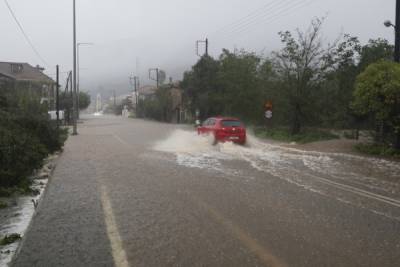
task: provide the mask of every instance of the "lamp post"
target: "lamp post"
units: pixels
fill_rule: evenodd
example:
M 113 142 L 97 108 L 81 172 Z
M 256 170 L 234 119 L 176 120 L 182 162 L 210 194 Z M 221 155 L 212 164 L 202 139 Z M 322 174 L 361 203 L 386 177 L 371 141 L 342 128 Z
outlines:
M 73 131 L 72 135 L 76 135 L 78 134 L 77 129 L 77 105 L 76 101 L 77 97 L 76 76 L 76 59 L 77 53 L 76 55 L 77 50 L 76 41 L 76 0 L 73 0 Z
M 400 63 L 400 0 L 396 0 L 396 15 L 395 24 L 394 24 L 389 20 L 385 21 L 384 24 L 387 27 L 393 27 L 395 30 L 395 43 L 394 60 L 395 62 Z M 400 132 L 397 132 L 396 134 L 395 147 L 400 150 Z M 400 108 L 399 103 L 397 103 L 396 108 L 396 113 L 399 114 Z
M 395 46 L 394 57 L 394 61 L 399 63 L 400 61 L 400 0 L 396 0 L 396 20 L 394 25 L 390 20 L 385 21 L 384 24 L 387 27 L 393 27 L 395 31 Z
M 76 98 L 77 104 L 77 117 L 79 120 L 80 111 L 79 107 L 80 99 L 79 101 L 80 87 L 80 73 L 79 56 L 79 49 L 81 45 L 95 45 L 92 43 L 82 42 L 78 42 L 80 43 L 77 43 L 77 100 Z

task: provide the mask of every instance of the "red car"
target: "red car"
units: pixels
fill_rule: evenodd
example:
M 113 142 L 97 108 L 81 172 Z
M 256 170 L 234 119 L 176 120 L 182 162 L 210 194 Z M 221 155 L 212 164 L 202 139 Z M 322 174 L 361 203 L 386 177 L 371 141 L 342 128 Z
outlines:
M 239 120 L 235 118 L 225 117 L 213 117 L 204 121 L 202 125 L 197 128 L 198 134 L 209 134 L 214 136 L 214 145 L 218 142 L 224 142 L 229 141 L 240 144 L 246 144 L 246 130 L 243 123 Z

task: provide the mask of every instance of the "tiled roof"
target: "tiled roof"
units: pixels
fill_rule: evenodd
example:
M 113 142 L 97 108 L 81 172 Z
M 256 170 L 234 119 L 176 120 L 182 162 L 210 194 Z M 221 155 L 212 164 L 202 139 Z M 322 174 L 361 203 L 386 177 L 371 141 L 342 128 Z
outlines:
M 50 83 L 54 82 L 51 78 L 44 74 L 42 71 L 43 70 L 38 67 L 34 67 L 27 63 L 13 62 L 0 62 L 0 74 L 9 77 L 18 81 L 28 81 L 43 82 Z

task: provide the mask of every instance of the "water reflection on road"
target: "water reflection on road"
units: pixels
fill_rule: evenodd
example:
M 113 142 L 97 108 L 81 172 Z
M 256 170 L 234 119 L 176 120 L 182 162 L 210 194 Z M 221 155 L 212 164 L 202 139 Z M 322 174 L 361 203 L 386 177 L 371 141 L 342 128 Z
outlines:
M 400 163 L 387 160 L 340 153 L 325 153 L 313 151 L 305 151 L 264 142 L 252 136 L 248 136 L 248 144 L 244 146 L 227 143 L 212 146 L 209 138 L 200 136 L 191 131 L 175 130 L 168 138 L 156 144 L 154 150 L 173 153 L 177 164 L 188 167 L 204 169 L 210 171 L 215 171 L 228 177 L 239 177 L 249 180 L 249 169 L 255 169 L 260 172 L 281 179 L 312 192 L 325 195 L 348 204 L 367 209 L 373 212 L 400 221 L 400 214 L 399 210 L 400 204 Z M 228 162 L 239 160 L 249 163 L 247 169 Z

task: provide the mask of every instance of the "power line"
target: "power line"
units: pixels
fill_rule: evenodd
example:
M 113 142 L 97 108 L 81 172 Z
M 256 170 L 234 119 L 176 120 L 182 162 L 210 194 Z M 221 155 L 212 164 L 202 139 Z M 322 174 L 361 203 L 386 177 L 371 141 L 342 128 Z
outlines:
M 215 35 L 221 32 L 222 32 L 222 36 L 228 32 L 234 31 L 236 28 L 240 28 L 244 25 L 248 24 L 248 23 L 264 17 L 269 14 L 274 12 L 274 9 L 280 8 L 284 6 L 287 6 L 292 1 L 288 0 L 277 0 L 270 2 L 245 16 L 237 20 L 237 21 L 227 25 L 212 33 L 212 35 Z
M 304 0 L 299 0 L 301 1 L 295 1 L 283 2 L 277 6 L 276 5 L 274 10 L 270 10 L 261 16 L 259 16 L 246 22 L 232 30 L 221 35 L 219 37 L 223 36 L 226 37 L 236 33 L 241 32 L 246 29 L 250 28 L 254 25 L 258 23 L 262 22 L 266 20 L 269 20 L 278 16 L 285 12 L 287 10 L 289 10 L 295 7 L 300 4 L 304 3 Z
M 226 28 L 229 29 L 230 27 L 234 27 L 233 28 L 239 25 L 243 22 L 246 22 L 247 19 L 252 17 L 257 16 L 258 13 L 263 12 L 263 10 L 277 3 L 282 2 L 282 0 L 274 0 L 262 6 L 251 12 L 247 15 L 231 23 L 224 26 L 212 33 L 211 34 L 213 35 L 225 30 Z M 283 2 L 286 1 L 288 0 L 283 0 Z
M 19 28 L 24 37 L 28 43 L 31 47 L 34 52 L 41 61 L 48 67 L 49 65 L 43 58 L 35 47 L 30 39 L 24 30 L 21 24 L 18 20 L 14 12 L 9 4 L 7 0 L 4 0 L 5 3 L 12 16 Z
M 280 9 L 277 13 L 272 15 L 272 16 L 265 18 L 264 18 L 260 21 L 264 24 L 270 22 L 276 21 L 279 17 L 290 14 L 291 12 L 302 8 L 310 4 L 315 0 L 310 0 L 308 1 L 302 1 L 298 2 L 291 6 L 287 8 Z M 254 25 L 254 23 L 251 23 L 244 25 L 240 28 L 239 28 L 232 32 L 227 33 L 226 35 L 221 38 L 222 39 L 226 39 L 228 40 L 248 30 L 249 30 L 250 27 Z

